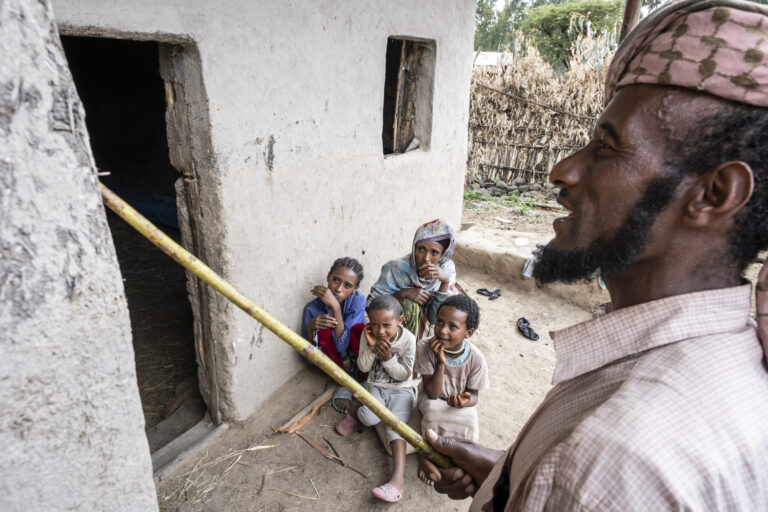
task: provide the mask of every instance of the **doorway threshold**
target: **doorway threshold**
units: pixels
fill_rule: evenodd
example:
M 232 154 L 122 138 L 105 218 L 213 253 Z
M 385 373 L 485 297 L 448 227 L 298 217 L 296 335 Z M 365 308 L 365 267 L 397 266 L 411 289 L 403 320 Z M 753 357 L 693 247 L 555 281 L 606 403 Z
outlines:
M 173 475 L 176 469 L 189 459 L 199 455 L 214 443 L 229 427 L 228 423 L 223 423 L 217 426 L 212 422 L 207 412 L 205 417 L 191 428 L 155 452 L 151 454 L 155 484 L 157 485 L 166 478 Z

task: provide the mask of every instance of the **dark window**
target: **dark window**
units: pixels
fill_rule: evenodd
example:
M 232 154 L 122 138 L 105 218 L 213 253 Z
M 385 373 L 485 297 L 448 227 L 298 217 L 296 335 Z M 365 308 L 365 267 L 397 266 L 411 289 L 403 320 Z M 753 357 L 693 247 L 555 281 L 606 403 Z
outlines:
M 384 154 L 401 153 L 420 147 L 424 149 L 428 147 L 431 129 L 432 115 L 432 96 L 435 56 L 435 42 L 420 40 L 391 37 L 387 41 L 385 82 L 384 91 L 382 140 Z

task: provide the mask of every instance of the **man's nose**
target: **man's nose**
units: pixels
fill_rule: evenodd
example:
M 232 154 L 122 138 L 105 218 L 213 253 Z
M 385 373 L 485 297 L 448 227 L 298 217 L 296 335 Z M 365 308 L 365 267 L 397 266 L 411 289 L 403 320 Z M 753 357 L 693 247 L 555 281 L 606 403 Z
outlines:
M 583 150 L 580 150 L 575 153 L 558 162 L 553 168 L 550 173 L 549 181 L 554 185 L 561 188 L 574 186 L 579 182 L 581 175 L 581 160 L 580 156 Z

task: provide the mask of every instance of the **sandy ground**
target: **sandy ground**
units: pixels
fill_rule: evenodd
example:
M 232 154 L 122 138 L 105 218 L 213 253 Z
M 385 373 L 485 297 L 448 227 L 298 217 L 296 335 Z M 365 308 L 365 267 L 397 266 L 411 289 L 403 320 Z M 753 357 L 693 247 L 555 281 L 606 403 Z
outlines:
M 331 383 L 318 369 L 308 367 L 278 391 L 247 421 L 231 427 L 211 450 L 181 468 L 177 476 L 160 483 L 158 490 L 160 509 L 167 511 L 384 510 L 391 509 L 414 511 L 433 509 L 462 511 L 468 509 L 469 501 L 453 501 L 424 486 L 417 478 L 417 460 L 415 455 L 407 456 L 406 487 L 403 500 L 397 505 L 389 505 L 371 498 L 370 489 L 386 481 L 392 464 L 372 429 L 344 438 L 337 435 L 333 427 L 342 417 L 327 403 L 301 432 L 323 446 L 328 440 L 349 465 L 361 471 L 366 477 L 325 458 L 297 435 L 272 433 L 271 427 L 278 427 L 321 393 Z M 514 277 L 508 282 L 465 266 L 458 266 L 458 283 L 481 305 L 481 326 L 473 340 L 488 360 L 491 388 L 480 394 L 479 409 L 482 443 L 496 449 L 507 448 L 548 390 L 554 364 L 554 353 L 548 332 L 586 320 L 591 316 L 591 308 L 524 284 Z M 524 216 L 496 203 L 467 209 L 465 203 L 464 225 L 473 224 L 472 230 L 486 230 L 497 238 L 505 229 L 537 234 L 546 239 L 551 230 L 551 220 L 560 213 L 536 210 Z M 518 334 L 515 324 L 520 316 L 526 316 L 541 337 L 536 343 Z M 492 302 L 476 293 L 479 288 L 502 289 L 502 297 Z M 754 281 L 759 265 L 752 265 L 747 275 Z

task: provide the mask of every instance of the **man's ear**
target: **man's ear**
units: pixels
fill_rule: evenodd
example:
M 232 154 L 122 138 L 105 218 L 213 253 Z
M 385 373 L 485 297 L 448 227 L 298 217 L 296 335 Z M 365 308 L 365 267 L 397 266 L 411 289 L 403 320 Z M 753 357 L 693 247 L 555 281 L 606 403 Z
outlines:
M 475 330 L 476 329 L 467 329 L 466 333 L 465 334 L 465 339 L 467 339 L 471 337 L 474 334 Z
M 685 222 L 688 226 L 696 228 L 707 226 L 721 219 L 729 217 L 733 218 L 750 199 L 754 188 L 754 182 L 753 171 L 747 163 L 740 161 L 731 161 L 719 165 L 698 178 L 691 189 L 685 209 Z

